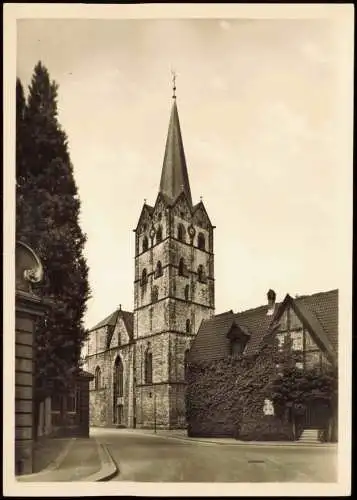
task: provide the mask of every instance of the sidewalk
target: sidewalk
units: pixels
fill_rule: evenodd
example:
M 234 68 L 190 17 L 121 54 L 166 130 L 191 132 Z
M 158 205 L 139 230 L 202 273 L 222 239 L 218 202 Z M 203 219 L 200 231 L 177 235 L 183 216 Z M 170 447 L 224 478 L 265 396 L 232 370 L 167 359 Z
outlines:
M 60 482 L 83 481 L 102 481 L 107 480 L 114 476 L 117 472 L 117 468 L 106 447 L 98 442 L 95 438 L 81 438 L 63 439 L 59 440 L 54 438 L 43 447 L 44 452 L 43 463 L 47 461 L 47 467 L 40 471 L 32 474 L 19 476 L 15 479 L 22 482 Z M 57 448 L 57 457 L 53 457 L 55 445 L 60 445 Z M 35 470 L 39 470 L 39 463 L 37 463 Z M 50 455 L 52 457 L 49 463 L 47 459 Z M 39 449 L 35 452 L 38 456 Z
M 224 445 L 257 446 L 278 446 L 303 447 L 335 448 L 337 448 L 337 443 L 307 443 L 296 441 L 243 441 L 232 438 L 196 437 L 188 437 L 186 429 L 175 429 L 171 430 L 157 429 L 156 433 L 151 429 L 126 429 L 126 432 L 133 432 L 138 434 L 142 434 L 175 439 L 183 440 L 195 443 L 210 443 Z

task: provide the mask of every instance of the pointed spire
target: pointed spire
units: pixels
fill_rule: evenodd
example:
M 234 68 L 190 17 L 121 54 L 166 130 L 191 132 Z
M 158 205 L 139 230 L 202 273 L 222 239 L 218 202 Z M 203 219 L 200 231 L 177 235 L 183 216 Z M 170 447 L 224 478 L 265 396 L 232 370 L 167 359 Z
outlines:
M 176 101 L 176 76 L 174 73 L 173 78 L 173 101 L 166 144 L 164 159 L 160 184 L 160 192 L 173 201 L 184 191 L 190 204 L 192 205 L 192 200 L 187 169 L 182 138 Z

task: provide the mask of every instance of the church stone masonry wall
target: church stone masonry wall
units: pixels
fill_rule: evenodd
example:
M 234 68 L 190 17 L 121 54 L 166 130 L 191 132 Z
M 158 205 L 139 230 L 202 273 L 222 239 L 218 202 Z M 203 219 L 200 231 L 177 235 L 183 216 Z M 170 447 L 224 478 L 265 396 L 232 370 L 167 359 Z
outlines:
M 138 387 L 136 399 L 137 403 L 137 428 L 153 428 L 156 420 L 156 426 L 159 428 L 169 428 L 169 422 L 170 412 L 169 387 L 166 383 L 161 385 L 148 386 L 142 387 Z
M 132 371 L 133 361 L 133 345 L 128 345 L 119 348 L 109 349 L 94 356 L 90 356 L 87 360 L 87 369 L 90 373 L 95 374 L 96 367 L 99 366 L 102 374 L 101 388 L 96 391 L 94 385 L 95 381 L 93 380 L 90 385 L 90 424 L 93 426 L 112 426 L 114 421 L 113 408 L 114 404 L 113 383 L 114 363 L 119 354 L 123 363 L 124 389 L 123 403 L 124 421 L 124 426 L 132 426 L 133 408 L 132 409 L 133 392 L 132 381 L 133 375 Z

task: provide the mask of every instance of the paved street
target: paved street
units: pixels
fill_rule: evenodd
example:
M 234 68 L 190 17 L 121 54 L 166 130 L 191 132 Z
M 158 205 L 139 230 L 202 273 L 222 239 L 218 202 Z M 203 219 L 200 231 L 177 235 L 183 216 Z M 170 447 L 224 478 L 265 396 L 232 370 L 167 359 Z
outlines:
M 91 429 L 91 435 L 107 445 L 121 472 L 111 481 L 200 482 L 333 482 L 337 481 L 336 474 L 337 452 L 335 447 L 309 447 L 269 445 L 237 444 L 223 444 L 198 442 L 159 436 L 121 429 L 97 429 Z

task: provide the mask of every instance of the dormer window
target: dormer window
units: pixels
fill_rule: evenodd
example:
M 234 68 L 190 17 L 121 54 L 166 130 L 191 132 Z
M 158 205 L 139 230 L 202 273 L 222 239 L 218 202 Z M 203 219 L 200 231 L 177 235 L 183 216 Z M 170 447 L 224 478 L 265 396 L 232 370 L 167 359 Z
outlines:
M 183 225 L 184 224 L 179 224 L 177 230 L 177 237 L 179 241 L 185 241 L 185 229 Z
M 198 236 L 198 248 L 202 250 L 205 250 L 205 235 L 204 237 L 203 233 L 199 233 Z
M 162 229 L 161 225 L 160 225 L 157 230 L 156 235 L 156 243 L 160 243 L 162 240 Z
M 148 240 L 147 236 L 144 236 L 142 246 L 142 251 L 144 252 L 148 250 Z
M 242 356 L 248 341 L 249 341 L 250 335 L 249 331 L 244 326 L 236 324 L 234 321 L 227 335 L 230 341 L 230 355 L 236 358 Z
M 245 342 L 244 342 L 240 339 L 233 339 L 231 342 L 231 355 L 235 357 L 241 356 L 243 354 L 245 347 Z

